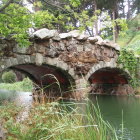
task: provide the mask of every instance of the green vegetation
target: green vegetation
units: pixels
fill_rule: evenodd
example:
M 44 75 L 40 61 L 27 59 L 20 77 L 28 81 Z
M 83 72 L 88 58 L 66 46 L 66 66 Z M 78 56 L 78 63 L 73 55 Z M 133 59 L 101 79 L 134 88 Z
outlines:
M 2 12 L 0 12 L 0 20 L 1 18 L 0 27 L 0 37 L 4 37 L 11 38 L 15 39 L 18 43 L 19 41 L 19 46 L 24 45 L 26 46 L 29 45 L 28 36 L 29 38 L 28 31 L 31 26 L 32 28 L 31 20 L 31 16 L 29 12 L 26 8 L 23 7 L 18 4 L 11 3 L 7 8 L 6 8 L 4 13 Z
M 128 21 L 128 30 L 124 33 L 124 37 L 119 37 L 117 43 L 121 46 L 121 50 L 120 55 L 118 60 L 118 64 L 121 64 L 124 70 L 127 70 L 129 72 L 132 79 L 131 81 L 130 81 L 134 88 L 138 87 L 140 85 L 139 80 L 137 76 L 137 70 L 139 62 L 140 48 L 140 18 L 140 14 L 134 18 Z
M 129 6 L 127 11 L 129 12 L 125 13 L 125 8 L 126 4 L 125 0 L 86 0 L 88 1 L 82 0 L 56 0 L 54 1 L 48 0 L 28 1 L 27 5 L 23 1 L 9 0 L 2 0 L 0 4 L 0 37 L 14 39 L 18 42 L 19 46 L 30 46 L 29 37 L 29 28 L 35 30 L 39 28 L 44 28 L 55 29 L 61 32 L 66 32 L 75 29 L 77 29 L 88 32 L 92 36 L 97 35 L 101 35 L 105 34 L 107 35 L 111 34 L 115 40 L 118 36 L 119 32 L 120 32 L 126 28 L 125 23 L 125 18 L 129 19 L 135 13 L 139 13 L 139 6 L 135 3 L 139 3 L 138 0 L 133 0 L 135 1 L 127 0 L 132 4 L 133 10 Z M 29 4 L 32 5 L 33 9 L 31 12 L 27 7 L 29 7 Z M 102 27 L 98 28 L 98 21 L 102 22 Z M 104 13 L 107 13 L 108 16 L 103 16 Z M 107 26 L 108 30 L 104 30 Z M 107 24 L 103 23 L 107 22 Z
M 136 17 L 128 21 L 128 30 L 126 31 L 124 36 L 119 38 L 118 37 L 117 43 L 122 47 L 127 48 L 125 49 L 130 50 L 134 51 L 135 54 L 140 54 L 140 39 L 139 41 L 140 35 L 140 15 L 139 13 Z
M 28 91 L 32 91 L 33 87 L 32 82 L 29 78 L 24 78 L 23 81 L 12 83 L 0 83 L 0 89 L 4 89 L 18 91 L 26 91 L 24 92 Z
M 7 140 L 51 140 L 67 140 L 75 140 L 73 139 L 82 140 L 118 140 L 118 138 L 116 134 L 115 129 L 103 120 L 101 115 L 99 111 L 93 106 L 87 106 L 87 116 L 86 114 L 82 114 L 78 112 L 78 108 L 73 108 L 76 104 L 67 105 L 65 104 L 61 104 L 54 102 L 53 103 L 41 104 L 37 104 L 30 110 L 28 118 L 22 121 L 18 122 L 16 118 L 19 113 L 23 108 L 21 107 L 17 107 L 13 104 L 9 104 L 5 106 L 1 106 L 0 109 L 1 114 L 0 115 L 0 119 L 3 123 L 3 127 L 8 131 L 8 136 Z M 94 114 L 91 114 L 91 108 L 94 110 Z M 66 105 L 68 109 L 69 107 L 70 112 L 66 109 Z
M 118 64 L 122 65 L 123 69 L 127 71 L 128 71 L 131 76 L 132 80 L 129 82 L 133 85 L 132 86 L 136 88 L 136 87 L 140 85 L 139 82 L 138 78 L 137 77 L 137 73 L 136 69 L 137 71 L 137 66 L 138 60 L 135 55 L 133 51 L 128 51 L 127 49 L 123 48 L 122 48 L 119 56 L 118 63 Z
M 2 75 L 2 81 L 5 83 L 11 83 L 16 82 L 16 76 L 14 72 L 12 71 L 7 71 L 9 72 L 4 72 Z

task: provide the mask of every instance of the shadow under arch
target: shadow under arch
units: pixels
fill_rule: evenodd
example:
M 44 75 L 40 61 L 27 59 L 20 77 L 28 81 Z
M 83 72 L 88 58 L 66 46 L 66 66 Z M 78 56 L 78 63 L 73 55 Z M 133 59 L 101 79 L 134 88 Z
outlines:
M 131 78 L 129 74 L 121 69 L 116 67 L 112 68 L 108 67 L 104 67 L 104 68 L 99 69 L 92 74 L 89 78 L 90 79 L 88 79 L 91 85 L 92 90 L 91 93 L 96 94 L 108 94 L 115 95 L 134 94 L 134 91 L 131 85 L 130 86 L 130 82 Z
M 33 84 L 38 86 L 42 91 L 43 88 L 44 93 L 49 95 L 50 96 L 54 97 L 58 97 L 62 96 L 67 97 L 71 96 L 72 88 L 76 87 L 75 86 L 75 80 L 73 78 L 67 71 L 60 68 L 56 66 L 54 66 L 47 64 L 38 65 L 30 63 L 26 63 L 28 64 L 20 64 L 9 67 L 6 69 L 10 69 L 18 71 L 25 74 L 26 75 L 36 84 Z

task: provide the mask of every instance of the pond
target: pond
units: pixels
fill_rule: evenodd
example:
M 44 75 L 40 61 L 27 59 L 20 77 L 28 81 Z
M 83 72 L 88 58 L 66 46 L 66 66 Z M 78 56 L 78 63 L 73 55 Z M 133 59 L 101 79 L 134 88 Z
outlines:
M 122 122 L 123 120 L 124 130 L 124 140 L 140 140 L 140 98 L 125 96 L 91 96 L 90 99 L 93 102 L 97 104 L 97 101 L 104 119 L 105 120 L 109 122 L 111 124 L 117 129 L 117 133 L 121 133 L 122 129 Z
M 131 97 L 125 96 L 99 96 L 91 95 L 89 98 L 93 104 L 94 103 L 96 105 L 98 104 L 100 108 L 101 113 L 104 119 L 114 126 L 116 129 L 118 134 L 121 133 L 122 123 L 123 120 L 124 130 L 124 139 L 122 140 L 139 140 L 140 138 L 140 98 Z M 30 105 L 32 104 L 32 97 L 30 92 L 16 92 L 12 91 L 0 90 L 0 103 L 7 101 L 15 101 L 17 104 Z M 83 105 L 81 105 L 81 107 L 83 110 L 84 113 Z

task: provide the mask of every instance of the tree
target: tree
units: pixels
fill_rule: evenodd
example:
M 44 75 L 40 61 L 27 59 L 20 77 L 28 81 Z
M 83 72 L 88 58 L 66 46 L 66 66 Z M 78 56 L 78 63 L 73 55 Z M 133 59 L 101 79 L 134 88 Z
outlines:
M 138 15 L 140 12 L 140 0 L 134 0 L 133 7 L 133 13 L 135 10 Z
M 120 25 L 117 20 L 120 16 L 120 12 L 117 11 L 120 10 L 120 6 L 122 11 L 123 9 L 124 10 L 125 4 L 124 0 L 85 0 L 31 0 L 27 0 L 34 5 L 34 11 L 32 14 L 26 7 L 25 8 L 23 3 L 15 0 L 11 1 L 11 0 L 7 1 L 3 0 L 2 5 L 1 3 L 0 20 L 1 18 L 0 25 L 0 37 L 3 38 L 10 38 L 14 39 L 18 42 L 20 46 L 28 46 L 30 42 L 29 41 L 29 28 L 33 28 L 36 30 L 40 28 L 44 28 L 55 29 L 61 32 L 66 32 L 75 29 L 83 30 L 88 32 L 91 36 L 101 34 L 102 30 L 100 29 L 98 24 L 99 18 L 98 18 L 102 13 L 107 12 L 110 16 L 114 26 L 110 26 L 113 27 L 114 41 L 115 41 L 118 36 L 118 34 L 120 30 Z M 110 29 L 105 31 L 110 33 Z M 135 3 L 139 1 L 138 0 L 134 0 Z M 123 11 L 123 16 L 125 16 L 124 11 Z M 131 1 L 132 4 L 132 0 L 127 0 Z M 100 16 L 100 20 L 102 20 L 101 18 Z M 104 19 L 103 21 L 100 22 L 104 22 Z M 102 12 L 99 11 L 101 10 Z M 94 32 L 95 29 L 95 34 Z
M 29 45 L 28 36 L 29 36 L 28 33 L 29 28 L 32 27 L 31 20 L 31 15 L 29 11 L 25 8 L 18 4 L 14 3 L 12 3 L 8 4 L 10 5 L 6 4 L 0 8 L 4 10 L 1 12 L 0 13 L 0 38 L 11 38 L 16 40 L 19 44 L 20 45 Z M 8 1 L 7 3 L 9 3 Z

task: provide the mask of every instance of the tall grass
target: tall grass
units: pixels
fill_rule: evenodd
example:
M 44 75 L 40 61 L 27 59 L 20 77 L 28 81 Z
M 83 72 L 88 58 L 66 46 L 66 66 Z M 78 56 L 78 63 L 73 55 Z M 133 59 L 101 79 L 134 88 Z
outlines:
M 1 114 L 0 115 L 0 120 L 2 120 L 3 124 L 3 126 L 7 129 L 8 133 L 8 135 L 7 140 L 118 140 L 115 130 L 110 124 L 104 121 L 99 110 L 92 105 L 86 104 L 80 104 L 85 107 L 85 113 L 80 112 L 78 107 L 76 103 L 70 104 L 61 104 L 54 102 L 53 103 L 41 104 L 35 104 L 31 109 L 29 113 L 29 117 L 25 120 L 20 122 L 20 123 L 16 121 L 16 115 L 18 114 L 19 110 L 16 106 L 10 104 L 6 106 L 1 106 L 0 109 Z M 5 116 L 5 112 L 7 112 L 6 114 Z

